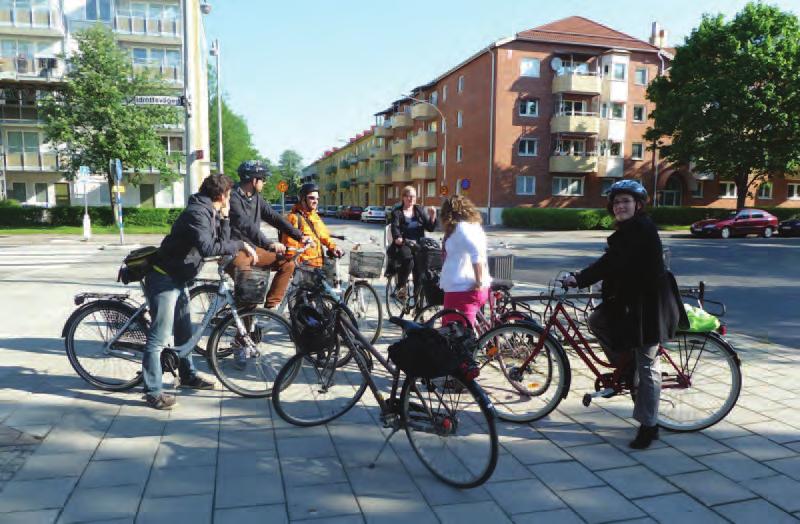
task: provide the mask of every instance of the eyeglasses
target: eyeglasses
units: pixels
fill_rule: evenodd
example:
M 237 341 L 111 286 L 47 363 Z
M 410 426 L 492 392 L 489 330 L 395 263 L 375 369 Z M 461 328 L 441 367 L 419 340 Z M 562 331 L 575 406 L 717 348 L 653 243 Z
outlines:
M 306 199 L 309 200 L 314 201 L 318 201 L 319 199 L 318 197 L 306 196 Z

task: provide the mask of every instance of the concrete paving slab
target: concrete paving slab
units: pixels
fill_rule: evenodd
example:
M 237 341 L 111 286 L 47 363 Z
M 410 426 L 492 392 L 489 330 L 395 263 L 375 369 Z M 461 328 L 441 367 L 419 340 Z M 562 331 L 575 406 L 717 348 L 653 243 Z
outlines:
M 780 472 L 795 480 L 800 481 L 800 456 L 794 457 L 765 462 L 764 464 L 775 470 Z
M 516 524 L 537 524 L 541 523 L 556 524 L 582 524 L 585 522 L 575 513 L 569 509 L 554 510 L 530 513 L 513 515 L 511 520 Z
M 136 520 L 136 524 L 173 524 L 177 522 L 189 522 L 193 524 L 210 524 L 212 517 L 212 494 L 163 498 L 144 498 Z
M 281 479 L 276 470 L 272 473 L 266 472 L 256 475 L 218 477 L 216 482 L 215 501 L 215 508 L 224 508 L 261 505 L 270 505 L 285 502 L 284 489 Z
M 277 505 L 268 505 L 244 507 L 223 509 L 219 509 L 214 512 L 214 524 L 288 524 L 289 521 L 285 506 L 282 503 Z
M 145 498 L 177 497 L 213 493 L 215 481 L 215 468 L 211 466 L 188 466 L 177 468 L 153 468 L 145 492 Z
M 716 506 L 714 510 L 735 524 L 763 524 L 767 522 L 771 524 L 797 524 L 800 520 L 762 499 L 757 499 Z
M 82 489 L 119 486 L 126 485 L 137 485 L 144 488 L 151 471 L 151 462 L 133 459 L 126 460 L 93 461 L 89 463 L 80 479 L 78 486 Z
M 708 506 L 751 499 L 755 497 L 753 493 L 734 482 L 713 471 L 702 471 L 698 472 L 670 476 L 667 479 Z
M 735 481 L 743 481 L 763 477 L 774 476 L 775 471 L 737 451 L 732 452 L 698 457 L 698 461 L 718 472 Z
M 740 437 L 726 440 L 725 444 L 747 455 L 757 461 L 766 461 L 797 456 L 797 453 L 766 438 L 758 435 Z
M 703 465 L 677 450 L 670 448 L 663 448 L 661 449 L 649 449 L 642 451 L 631 453 L 631 457 L 637 460 L 657 473 L 665 476 L 706 469 Z
M 0 494 L 0 514 L 19 511 L 51 509 L 63 507 L 77 481 L 77 476 L 76 477 L 62 478 L 31 480 L 13 480 L 5 484 L 3 490 Z
M 661 476 L 657 475 L 650 470 L 640 465 L 635 466 L 599 471 L 596 474 L 617 490 L 628 498 L 632 499 L 669 493 L 677 491 L 678 488 L 664 480 Z
M 689 522 L 701 524 L 713 524 L 727 522 L 720 515 L 705 507 L 685 494 L 680 493 L 638 499 L 633 502 L 659 522 Z
M 92 453 L 91 451 L 77 451 L 72 453 L 44 454 L 38 451 L 27 459 L 24 466 L 17 472 L 14 478 L 17 480 L 27 480 L 66 477 L 77 477 L 81 475 L 88 464 Z
M 287 486 L 299 486 L 345 482 L 347 481 L 347 477 L 338 457 L 323 457 L 310 459 L 306 458 L 289 457 L 287 458 L 281 458 L 280 462 L 284 480 Z
M 126 486 L 105 487 L 86 489 L 78 488 L 71 496 L 59 519 L 59 524 L 64 524 L 128 518 L 133 519 L 136 515 L 140 504 L 143 487 L 139 485 L 130 485 Z
M 609 444 L 603 444 L 572 447 L 565 450 L 575 459 L 591 470 L 600 470 L 631 466 L 638 464 L 636 461 Z
M 604 486 L 605 482 L 579 463 L 575 461 L 535 465 L 530 467 L 534 474 L 551 489 L 555 491 L 560 491 L 599 486 Z
M 669 433 L 665 431 L 662 434 L 661 439 L 670 446 L 681 451 L 690 456 L 696 458 L 700 456 L 731 451 L 732 449 L 714 439 L 700 433 Z
M 353 514 L 359 514 L 360 510 L 355 497 L 349 484 L 345 483 L 339 483 L 322 486 L 306 486 L 287 489 L 287 506 L 290 519 L 297 520 L 337 516 Z
M 476 502 L 474 503 L 437 506 L 433 508 L 442 524 L 461 524 L 472 521 L 479 522 L 490 522 L 494 524 L 511 524 L 512 522 L 498 505 L 492 502 Z
M 526 513 L 560 508 L 564 506 L 563 502 L 538 479 L 526 479 L 504 482 L 494 482 L 487 485 L 486 489 L 501 508 L 509 514 Z
M 503 443 L 503 447 L 520 462 L 526 465 L 530 465 L 549 462 L 565 461 L 572 459 L 569 455 L 555 444 L 548 440 L 533 440 L 535 441 L 513 442 Z
M 42 510 L 38 511 L 24 511 L 13 513 L 0 514 L 0 519 L 5 524 L 54 524 L 59 514 L 59 510 Z
M 742 483 L 748 488 L 784 510 L 790 512 L 800 511 L 800 482 L 783 475 L 779 475 L 772 477 L 768 477 L 750 480 Z
M 607 487 L 596 487 L 562 492 L 559 495 L 569 507 L 589 523 L 596 523 L 630 519 L 645 516 L 642 511 L 611 488 Z

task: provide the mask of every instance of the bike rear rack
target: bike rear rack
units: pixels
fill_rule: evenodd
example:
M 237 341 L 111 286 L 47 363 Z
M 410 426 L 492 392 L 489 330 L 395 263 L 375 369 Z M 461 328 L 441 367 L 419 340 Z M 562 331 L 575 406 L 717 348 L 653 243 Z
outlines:
M 110 293 L 97 293 L 85 292 L 74 295 L 74 304 L 78 306 L 89 300 L 115 300 L 123 302 L 129 299 L 129 293 L 120 294 Z

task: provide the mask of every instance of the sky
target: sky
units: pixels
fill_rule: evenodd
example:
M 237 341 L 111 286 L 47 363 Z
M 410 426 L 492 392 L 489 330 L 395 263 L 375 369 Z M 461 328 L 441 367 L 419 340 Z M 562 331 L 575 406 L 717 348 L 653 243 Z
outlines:
M 301 155 L 306 166 L 318 158 L 324 150 L 337 146 L 375 123 L 373 115 L 416 86 L 424 84 L 499 38 L 570 16 L 580 15 L 646 41 L 655 20 L 667 31 L 670 46 L 680 44 L 707 12 L 731 17 L 745 5 L 747 0 L 665 0 L 658 2 L 623 0 L 441 0 L 422 2 L 403 2 L 367 0 L 206 0 L 212 4 L 212 12 L 204 18 L 207 40 L 220 40 L 222 88 L 233 109 L 245 117 L 253 134 L 254 147 L 275 162 L 284 149 L 293 149 Z M 800 15 L 800 0 L 773 0 L 768 3 Z

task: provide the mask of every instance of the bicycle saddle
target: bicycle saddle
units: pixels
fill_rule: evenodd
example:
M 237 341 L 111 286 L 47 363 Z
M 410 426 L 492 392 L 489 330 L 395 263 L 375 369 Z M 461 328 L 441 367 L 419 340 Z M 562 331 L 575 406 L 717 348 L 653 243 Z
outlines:
M 491 290 L 493 291 L 504 290 L 508 290 L 512 289 L 514 285 L 513 281 L 509 280 L 501 279 L 494 279 L 493 277 L 491 284 Z

